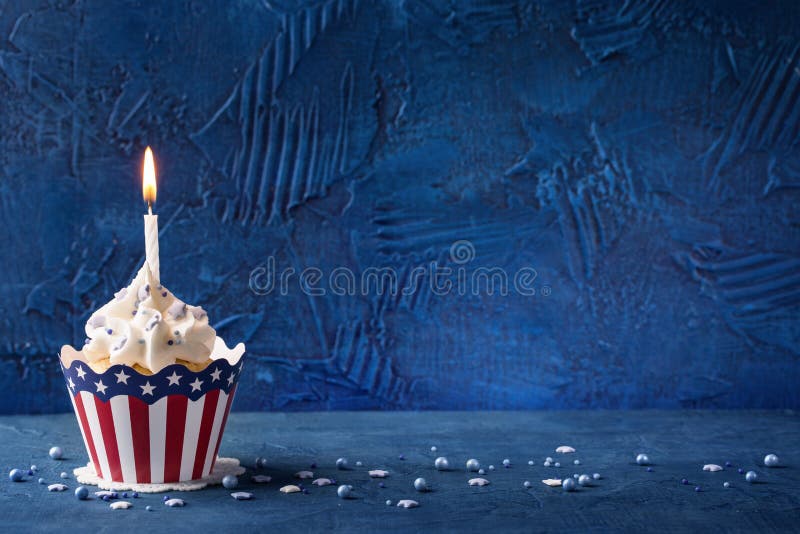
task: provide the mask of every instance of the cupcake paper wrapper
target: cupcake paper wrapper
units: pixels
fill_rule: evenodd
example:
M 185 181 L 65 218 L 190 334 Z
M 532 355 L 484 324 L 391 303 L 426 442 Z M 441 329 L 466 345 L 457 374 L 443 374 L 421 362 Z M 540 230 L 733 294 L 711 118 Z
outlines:
M 213 469 L 243 363 L 240 358 L 233 366 L 225 358 L 215 361 L 202 371 L 194 372 L 181 365 L 170 365 L 154 375 L 143 375 L 128 366 L 114 365 L 99 375 L 82 361 L 73 361 L 62 367 L 73 406 L 90 459 L 99 477 L 109 481 L 131 483 L 166 483 L 201 479 L 209 475 Z

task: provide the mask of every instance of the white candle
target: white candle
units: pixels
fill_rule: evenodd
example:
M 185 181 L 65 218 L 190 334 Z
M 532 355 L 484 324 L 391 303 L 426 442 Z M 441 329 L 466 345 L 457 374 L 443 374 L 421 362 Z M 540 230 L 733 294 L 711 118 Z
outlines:
M 143 197 L 148 206 L 148 214 L 144 215 L 145 231 L 146 261 L 155 280 L 159 282 L 160 278 L 158 232 L 158 220 L 157 215 L 153 215 L 152 210 L 152 204 L 156 201 L 157 189 L 155 175 L 155 165 L 152 151 L 149 146 L 145 150 L 143 170 Z

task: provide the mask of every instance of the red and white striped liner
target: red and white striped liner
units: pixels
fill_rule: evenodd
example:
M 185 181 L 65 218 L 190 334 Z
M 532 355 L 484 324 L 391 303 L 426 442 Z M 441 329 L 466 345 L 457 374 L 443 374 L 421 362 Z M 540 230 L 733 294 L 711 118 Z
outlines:
M 194 402 L 184 395 L 167 395 L 151 405 L 130 395 L 118 395 L 105 402 L 88 391 L 78 391 L 70 395 L 87 451 L 99 477 L 109 481 L 131 483 L 162 483 L 195 480 L 208 476 L 213 469 L 236 387 L 234 385 L 229 394 L 219 389 L 211 390 Z

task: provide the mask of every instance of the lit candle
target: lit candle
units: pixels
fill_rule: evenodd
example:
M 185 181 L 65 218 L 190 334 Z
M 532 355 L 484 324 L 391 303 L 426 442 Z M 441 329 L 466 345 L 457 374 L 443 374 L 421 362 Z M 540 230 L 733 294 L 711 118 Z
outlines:
M 148 213 L 144 215 L 145 231 L 146 260 L 155 281 L 160 281 L 159 264 L 158 223 L 157 215 L 153 215 L 152 210 L 152 206 L 156 199 L 157 189 L 156 184 L 154 159 L 152 151 L 148 145 L 145 151 L 143 169 L 143 197 L 148 206 Z

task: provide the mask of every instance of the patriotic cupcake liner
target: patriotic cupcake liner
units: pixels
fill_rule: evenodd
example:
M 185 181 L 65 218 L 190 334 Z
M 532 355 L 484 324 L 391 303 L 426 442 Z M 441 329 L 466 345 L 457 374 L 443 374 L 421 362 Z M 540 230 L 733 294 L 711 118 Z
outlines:
M 98 477 L 106 481 L 134 484 L 158 484 L 198 480 L 208 477 L 214 468 L 225 426 L 243 364 L 244 345 L 240 344 L 232 350 L 227 349 L 221 339 L 216 339 L 226 351 L 201 372 L 195 372 L 180 364 L 171 365 L 152 375 L 142 375 L 130 366 L 114 365 L 102 373 L 95 373 L 80 352 L 65 347 L 60 356 L 61 366 L 90 461 Z

